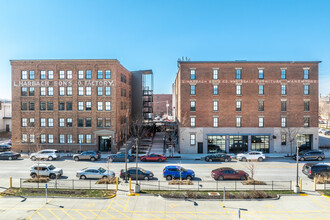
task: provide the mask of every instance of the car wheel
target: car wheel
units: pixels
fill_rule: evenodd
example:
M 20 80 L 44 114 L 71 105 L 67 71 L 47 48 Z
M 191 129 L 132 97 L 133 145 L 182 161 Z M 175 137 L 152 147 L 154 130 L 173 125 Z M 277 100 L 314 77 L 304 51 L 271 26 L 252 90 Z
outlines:
M 80 176 L 80 179 L 84 179 L 83 180 L 87 178 L 85 177 L 87 176 L 84 175 Z
M 79 161 L 79 157 L 74 157 L 75 162 L 76 161 Z
M 208 159 L 208 162 L 212 162 L 213 160 L 212 159 Z
M 53 159 L 53 157 L 49 156 L 48 159 L 50 161 L 54 160 Z
M 261 158 L 260 156 L 258 159 L 259 162 L 262 162 L 263 160 L 262 156 Z
M 229 162 L 229 158 L 228 160 L 226 157 L 225 162 Z
M 32 178 L 36 178 L 37 176 L 37 174 L 33 173 L 31 175 Z
M 91 161 L 95 161 L 95 157 L 91 157 L 90 159 Z
M 221 176 L 218 176 L 217 180 L 221 180 L 220 181 L 224 180 L 224 177 L 220 175 Z
M 241 176 L 240 180 L 241 179 L 242 180 L 246 180 L 246 177 L 245 176 Z
M 186 178 L 188 180 L 192 180 L 192 177 L 188 175 Z
M 162 162 L 162 159 L 158 159 L 158 162 Z
M 34 156 L 32 157 L 31 158 L 32 161 L 36 161 L 36 157 Z
M 241 161 L 246 162 L 247 160 L 244 156 L 241 160 Z
M 144 158 L 141 160 L 144 162 L 146 162 L 146 159 Z
M 304 161 L 305 159 L 303 156 L 300 160 L 300 161 Z
M 144 180 L 149 180 L 149 178 L 150 177 L 146 176 L 145 175 Z
M 168 175 L 167 177 L 166 175 L 166 180 L 172 180 L 172 176 Z
M 320 161 L 322 160 L 322 157 L 318 157 L 317 160 Z
M 55 179 L 56 177 L 56 175 L 55 174 L 51 174 L 49 175 L 50 179 Z
M 8 160 L 12 160 L 14 158 L 10 157 L 9 156 Z

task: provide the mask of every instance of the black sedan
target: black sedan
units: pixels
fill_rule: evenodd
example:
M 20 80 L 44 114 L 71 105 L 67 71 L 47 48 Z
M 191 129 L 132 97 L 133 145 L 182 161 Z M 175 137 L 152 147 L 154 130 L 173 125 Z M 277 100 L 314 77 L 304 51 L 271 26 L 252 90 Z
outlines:
M 138 179 L 147 180 L 152 180 L 154 178 L 154 174 L 150 171 L 145 170 L 141 168 L 138 168 Z M 127 177 L 132 179 L 136 180 L 136 168 L 134 167 L 130 167 L 132 168 L 128 168 L 127 173 Z M 120 178 L 125 179 L 125 173 L 126 173 L 124 169 L 122 169 L 120 173 Z
M 0 153 L 0 159 L 3 160 L 12 160 L 20 158 L 21 156 L 20 154 L 12 151 L 6 151 L 8 152 L 4 152 Z
M 5 144 L 0 144 L 0 152 L 4 152 L 12 150 L 11 149 L 11 145 Z
M 125 162 L 125 157 L 127 161 L 127 162 L 131 162 L 134 161 L 135 157 L 133 155 L 127 154 L 127 159 L 125 153 L 118 153 L 116 154 L 110 155 L 108 158 L 110 162 Z
M 205 161 L 211 162 L 214 161 L 228 162 L 231 161 L 231 156 L 228 155 L 224 153 L 217 153 L 215 154 L 208 155 L 205 157 Z

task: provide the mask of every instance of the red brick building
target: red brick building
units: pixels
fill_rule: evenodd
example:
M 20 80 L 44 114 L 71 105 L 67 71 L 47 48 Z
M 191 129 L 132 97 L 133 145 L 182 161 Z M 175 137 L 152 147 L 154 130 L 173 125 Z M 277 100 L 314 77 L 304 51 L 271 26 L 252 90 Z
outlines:
M 297 144 L 307 148 L 318 149 L 318 62 L 248 62 L 244 61 L 224 62 L 203 62 L 183 61 L 179 63 L 179 67 L 174 86 L 175 106 L 176 117 L 180 125 L 179 134 L 180 152 L 185 153 L 209 153 L 222 152 L 235 153 L 250 150 L 260 150 L 266 152 L 291 152 Z M 297 135 L 291 146 L 290 138 Z
M 170 94 L 154 94 L 153 97 L 153 105 L 154 117 L 160 116 L 161 117 L 164 115 L 172 115 L 172 95 Z
M 35 151 L 36 142 L 40 143 L 42 148 L 53 148 L 65 151 L 92 150 L 109 151 L 116 152 L 118 147 L 122 144 L 125 136 L 125 129 L 130 117 L 126 117 L 127 110 L 131 108 L 131 73 L 116 60 L 112 59 L 106 60 L 12 60 L 12 135 L 13 151 Z

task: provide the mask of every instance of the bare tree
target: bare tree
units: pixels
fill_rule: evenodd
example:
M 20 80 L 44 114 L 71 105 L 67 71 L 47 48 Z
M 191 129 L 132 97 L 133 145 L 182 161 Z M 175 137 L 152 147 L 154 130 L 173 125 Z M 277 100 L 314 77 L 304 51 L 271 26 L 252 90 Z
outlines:
M 253 180 L 254 180 L 255 169 L 256 165 L 255 167 L 255 162 L 249 160 L 246 165 L 246 167 L 250 173 L 250 179 Z
M 287 137 L 287 139 L 290 144 L 291 157 L 293 154 L 293 143 L 295 143 L 297 138 L 298 133 L 299 135 L 300 128 L 294 127 L 287 127 L 282 129 L 283 133 L 285 133 Z

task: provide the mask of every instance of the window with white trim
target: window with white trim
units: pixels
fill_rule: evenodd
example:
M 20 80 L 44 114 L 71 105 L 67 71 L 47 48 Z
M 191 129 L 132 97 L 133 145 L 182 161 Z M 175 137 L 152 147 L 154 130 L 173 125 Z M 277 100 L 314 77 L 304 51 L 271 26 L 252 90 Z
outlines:
M 54 122 L 53 124 L 54 121 L 53 118 L 48 118 L 48 127 L 53 127 L 54 126 Z
M 264 118 L 263 117 L 259 117 L 259 127 L 264 127 Z
M 241 127 L 241 117 L 236 117 L 236 127 Z
M 46 143 L 46 135 L 45 134 L 41 134 L 40 137 L 40 143 Z
M 86 134 L 86 143 L 91 143 L 92 142 L 92 138 L 91 134 Z
M 79 134 L 78 137 L 78 142 L 80 143 L 84 143 L 84 135 L 83 134 Z
M 213 127 L 218 127 L 219 125 L 219 118 L 217 117 L 213 117 Z
M 67 137 L 67 143 L 69 144 L 73 143 L 72 134 L 68 134 Z
M 92 106 L 90 101 L 89 101 L 87 102 L 86 103 L 86 111 L 91 111 L 92 110 Z
M 83 96 L 84 94 L 84 87 L 78 87 L 78 94 L 79 96 Z
M 97 95 L 99 96 L 103 96 L 103 87 L 97 87 Z
M 83 111 L 84 109 L 84 102 L 78 102 L 78 109 L 79 111 Z
M 46 71 L 42 70 L 41 72 L 40 70 L 40 79 L 42 79 L 42 80 L 46 79 Z
M 98 111 L 102 111 L 103 109 L 103 102 L 97 102 L 97 109 Z
M 65 72 L 66 71 L 63 70 L 59 71 L 59 79 L 65 79 Z
M 48 96 L 53 96 L 53 87 L 48 87 Z
M 107 111 L 111 111 L 111 102 L 110 101 L 106 101 L 105 104 L 105 110 Z
M 22 71 L 21 74 L 21 79 L 23 80 L 27 79 L 27 71 Z
M 111 87 L 105 87 L 105 94 L 106 96 L 110 96 L 111 94 Z
M 286 127 L 287 125 L 286 121 L 286 117 L 281 117 L 281 127 Z
M 34 143 L 35 141 L 35 135 L 34 134 L 30 134 L 29 137 L 29 141 L 30 143 Z
M 40 118 L 40 127 L 46 127 L 46 119 L 44 118 Z
M 54 143 L 54 139 L 53 134 L 48 134 L 48 143 Z
M 73 71 L 69 70 L 67 72 L 67 79 L 72 79 L 72 72 Z
M 78 73 L 78 79 L 84 79 L 84 71 L 83 70 L 79 70 Z
M 59 87 L 59 94 L 60 96 L 64 96 L 65 94 L 65 87 Z
M 27 134 L 22 134 L 22 142 L 25 143 L 27 142 Z
M 48 79 L 53 79 L 54 77 L 53 71 L 51 70 L 49 70 L 48 73 Z
M 91 87 L 86 87 L 86 96 L 91 96 Z
M 60 118 L 59 121 L 59 127 L 64 127 L 65 125 L 65 119 L 64 118 Z
M 196 125 L 196 118 L 194 117 L 190 117 L 190 125 L 191 127 L 195 127 Z
M 72 96 L 72 87 L 67 87 L 67 96 Z
M 196 134 L 190 134 L 190 145 L 196 145 Z
M 236 95 L 241 95 L 242 93 L 241 89 L 241 85 L 236 85 Z
M 191 69 L 190 72 L 190 79 L 194 80 L 195 78 L 196 80 L 196 70 L 195 69 Z
M 40 96 L 46 96 L 46 87 L 40 87 Z
M 214 100 L 213 103 L 213 111 L 218 111 L 218 101 Z
M 213 69 L 213 80 L 217 80 L 218 78 L 218 69 Z
M 60 144 L 64 144 L 65 142 L 65 135 L 64 134 L 60 134 L 59 137 L 59 142 Z

